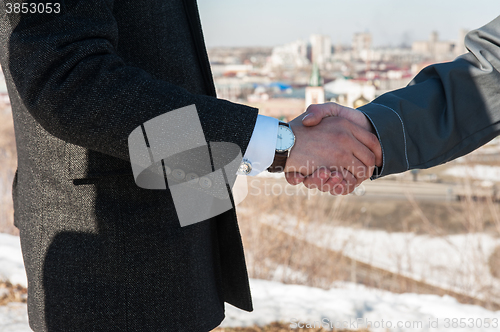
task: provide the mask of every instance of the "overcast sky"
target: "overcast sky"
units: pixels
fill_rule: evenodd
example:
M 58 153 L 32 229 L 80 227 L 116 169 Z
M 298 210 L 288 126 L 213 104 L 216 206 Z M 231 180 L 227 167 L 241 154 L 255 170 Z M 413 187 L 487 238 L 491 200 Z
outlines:
M 354 32 L 372 32 L 374 46 L 399 45 L 406 41 L 408 45 L 415 40 L 427 40 L 431 31 L 438 31 L 441 40 L 457 40 L 459 29 L 474 29 L 487 23 L 500 14 L 500 0 L 198 0 L 198 4 L 207 46 L 271 46 L 283 44 L 298 39 L 306 39 L 311 33 L 320 33 L 330 35 L 334 44 L 342 43 L 350 44 Z

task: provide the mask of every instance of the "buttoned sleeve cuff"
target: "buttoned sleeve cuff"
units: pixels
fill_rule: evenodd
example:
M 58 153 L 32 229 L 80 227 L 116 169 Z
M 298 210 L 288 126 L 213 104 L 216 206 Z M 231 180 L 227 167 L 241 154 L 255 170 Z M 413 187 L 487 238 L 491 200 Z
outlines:
M 407 142 L 405 125 L 400 115 L 393 109 L 384 105 L 372 102 L 357 109 L 364 113 L 375 128 L 381 146 L 383 158 L 383 163 L 381 167 L 377 167 L 371 179 L 376 179 L 391 174 L 400 173 L 409 169 L 409 165 L 407 149 Z
M 251 171 L 245 175 L 255 176 L 264 171 L 271 165 L 274 159 L 277 137 L 278 126 L 279 122 L 278 119 L 261 115 L 258 115 L 257 119 L 251 138 L 244 156 L 243 160 L 246 165 L 245 169 L 249 169 L 248 165 L 250 165 Z

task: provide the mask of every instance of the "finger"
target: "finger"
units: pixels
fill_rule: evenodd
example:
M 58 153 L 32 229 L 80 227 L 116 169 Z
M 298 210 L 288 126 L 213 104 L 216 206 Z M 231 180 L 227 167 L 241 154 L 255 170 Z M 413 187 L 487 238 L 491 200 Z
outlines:
M 319 189 L 323 192 L 332 192 L 332 190 L 340 185 L 341 185 L 339 192 L 340 195 L 343 191 L 345 186 L 345 181 L 340 173 L 334 171 L 330 177 L 327 181 L 323 183 L 322 187 Z
M 332 109 L 327 105 L 329 104 L 313 104 L 308 107 L 306 111 L 306 115 L 302 118 L 302 124 L 305 126 L 314 126 L 320 123 L 323 118 L 333 116 Z
M 341 182 L 331 187 L 333 188 L 330 190 L 330 194 L 334 196 L 342 195 L 343 193 L 346 189 L 347 185 L 344 179 Z
M 374 152 L 375 156 L 375 165 L 379 167 L 381 167 L 383 163 L 383 158 L 382 149 L 379 141 L 377 139 L 378 143 L 377 146 L 374 151 L 373 149 L 372 152 Z
M 374 170 L 374 165 L 373 163 L 375 158 L 372 152 L 366 148 L 367 147 L 362 144 L 358 142 L 354 144 L 356 146 L 353 150 L 352 161 L 351 165 L 346 167 L 346 168 L 353 176 L 356 180 L 355 186 L 360 185 L 364 181 L 369 178 L 370 178 Z M 351 182 L 348 183 L 351 184 Z
M 350 193 L 354 190 L 358 183 L 358 179 L 348 170 L 346 169 L 342 169 L 342 173 L 343 181 L 342 185 L 344 186 L 343 190 L 342 195 L 346 195 Z
M 341 182 L 331 187 L 330 194 L 334 196 L 341 195 L 347 195 L 353 192 L 357 186 L 355 185 L 349 184 L 346 180 L 342 180 Z
M 330 177 L 331 173 L 328 169 L 324 167 L 320 167 L 310 175 L 305 178 L 304 182 L 303 182 L 306 187 L 310 189 L 313 189 L 317 188 L 321 190 L 321 188 L 325 182 L 327 182 Z
M 333 115 L 341 117 L 359 126 L 364 129 L 368 132 L 372 134 L 372 136 L 367 135 L 365 138 L 366 140 L 366 146 L 374 153 L 375 157 L 375 165 L 382 166 L 383 160 L 382 149 L 379 141 L 376 135 L 376 131 L 371 122 L 367 119 L 366 115 L 361 112 L 357 110 L 345 107 L 342 107 L 333 103 L 329 103 L 334 105 L 331 108 L 331 112 Z
M 302 124 L 305 126 L 314 126 L 320 123 L 323 118 L 322 116 L 314 113 L 307 113 L 302 119 Z
M 368 130 L 370 129 L 371 124 L 366 117 L 366 115 L 360 111 L 356 109 L 354 109 L 347 107 L 332 107 L 332 113 L 338 116 L 346 119 Z
M 373 167 L 370 168 L 357 158 L 355 153 L 359 150 L 363 151 L 366 150 L 367 154 L 371 152 L 362 144 L 358 140 L 352 139 L 349 143 L 349 148 L 352 154 L 348 156 L 343 157 L 340 165 L 346 165 L 342 167 L 334 166 L 330 167 L 331 170 L 335 170 L 341 173 L 341 176 L 346 183 L 350 187 L 359 185 L 360 184 L 371 176 L 370 171 L 373 171 Z
M 382 156 L 381 147 L 377 137 L 373 134 L 369 132 L 361 127 L 351 123 L 351 131 L 354 137 L 357 139 L 360 144 L 355 144 L 353 150 L 353 154 L 367 167 L 371 167 L 377 164 L 381 164 L 381 160 Z
M 304 185 L 309 188 L 317 188 L 323 192 L 329 192 L 334 185 L 341 183 L 342 177 L 340 173 L 336 172 L 332 172 L 327 169 L 323 167 L 318 169 L 312 174 L 310 176 L 306 177 L 304 181 Z
M 288 172 L 286 173 L 285 174 L 285 178 L 287 182 L 291 185 L 297 185 L 303 182 L 305 178 L 305 176 L 300 173 L 296 172 Z

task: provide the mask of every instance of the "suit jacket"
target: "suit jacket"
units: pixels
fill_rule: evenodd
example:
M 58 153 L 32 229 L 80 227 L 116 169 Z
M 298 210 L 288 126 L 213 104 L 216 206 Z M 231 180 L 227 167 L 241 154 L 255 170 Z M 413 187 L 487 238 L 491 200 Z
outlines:
M 61 0 L 59 13 L 54 5 L 51 13 L 7 13 L 6 2 L 2 2 L 0 18 L 0 61 L 6 78 L 13 111 L 18 155 L 18 167 L 13 186 L 15 223 L 19 230 L 28 280 L 28 306 L 30 326 L 36 331 L 206 331 L 217 326 L 224 319 L 224 301 L 250 312 L 252 306 L 242 246 L 234 208 L 215 218 L 186 227 L 180 227 L 169 190 L 143 190 L 134 183 L 128 153 L 127 139 L 132 130 L 146 121 L 171 110 L 195 103 L 207 142 L 235 142 L 245 153 L 257 116 L 256 109 L 216 99 L 195 0 Z
M 488 142 L 500 133 L 500 16 L 488 24 L 467 34 L 465 44 L 469 52 L 450 62 L 432 65 L 424 69 L 404 88 L 384 94 L 360 109 L 372 122 L 376 130 L 382 147 L 383 157 L 383 165 L 374 176 L 375 178 L 412 169 L 426 168 L 441 164 L 466 154 Z

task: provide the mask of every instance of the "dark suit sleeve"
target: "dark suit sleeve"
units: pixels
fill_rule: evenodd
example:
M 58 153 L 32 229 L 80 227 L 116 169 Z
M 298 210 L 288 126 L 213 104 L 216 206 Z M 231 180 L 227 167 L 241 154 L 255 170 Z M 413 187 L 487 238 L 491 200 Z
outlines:
M 383 151 L 383 164 L 374 178 L 405 171 L 409 169 L 428 168 L 451 160 L 470 152 L 491 140 L 500 133 L 500 16 L 482 28 L 467 33 L 465 44 L 469 51 L 452 62 L 436 64 L 423 69 L 405 88 L 384 94 L 360 109 L 371 121 L 376 129 Z
M 195 95 L 182 88 L 153 76 L 141 69 L 127 64 L 116 52 L 119 34 L 112 10 L 113 4 L 112 0 L 61 1 L 61 12 L 48 14 L 6 14 L 2 4 L 1 25 L 11 33 L 4 32 L 2 38 L 8 38 L 3 64 L 8 66 L 14 83 L 24 105 L 40 125 L 53 135 L 68 142 L 123 159 L 128 160 L 127 137 L 134 129 L 146 121 L 166 112 L 192 104 L 196 105 L 207 142 L 225 141 L 238 144 L 244 153 L 252 132 L 258 113 L 256 109 L 203 95 Z

